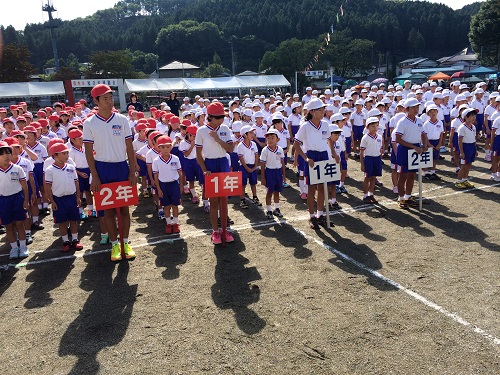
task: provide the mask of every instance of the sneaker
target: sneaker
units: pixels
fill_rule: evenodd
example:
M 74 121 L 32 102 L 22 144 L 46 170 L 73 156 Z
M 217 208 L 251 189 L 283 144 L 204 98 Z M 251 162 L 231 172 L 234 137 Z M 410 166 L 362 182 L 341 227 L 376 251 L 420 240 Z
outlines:
M 383 185 L 382 181 L 381 183 L 378 179 L 376 179 L 375 184 L 377 186 L 382 187 Z
M 19 258 L 25 258 L 29 256 L 29 252 L 27 247 L 25 246 L 21 246 L 19 249 Z
M 348 194 L 348 192 L 346 188 L 345 189 L 345 185 L 341 185 L 343 186 L 340 186 L 340 192 L 343 194 Z
M 80 220 L 84 221 L 88 219 L 88 216 L 84 213 L 86 212 L 82 212 L 80 215 Z
M 80 241 L 76 239 L 72 241 L 71 246 L 76 250 L 81 250 L 83 249 L 83 245 L 79 242 Z
M 172 234 L 173 232 L 173 228 L 172 224 L 166 224 L 165 230 L 165 234 Z
M 110 239 L 109 241 L 109 235 L 105 234 L 101 234 L 101 236 L 100 245 L 104 245 L 109 243 Z
M 262 205 L 257 196 L 255 196 L 252 198 L 252 202 L 256 205 L 260 207 L 261 205 L 262 207 Z
M 303 200 L 307 200 L 307 193 L 301 193 L 300 196 L 301 199 Z
M 336 190 L 336 194 L 340 194 L 342 193 L 341 191 L 341 187 L 338 185 L 337 184 L 335 188 Z
M 50 210 L 47 206 L 46 208 L 43 208 L 42 211 L 45 215 L 50 215 Z
M 271 213 L 275 216 L 279 218 L 282 218 L 283 216 L 283 214 L 281 213 L 279 208 L 277 208 Z
M 61 250 L 62 252 L 66 252 L 70 250 L 70 242 L 68 241 L 64 241 Z
M 492 155 L 486 155 L 484 159 L 485 161 L 490 162 L 492 161 L 491 156 Z
M 163 220 L 165 219 L 165 215 L 163 210 L 159 210 L 161 211 L 158 211 L 158 218 L 159 220 Z
M 418 206 L 418 202 L 415 200 L 413 196 L 409 196 L 411 197 L 407 200 L 406 201 L 408 205 L 414 207 Z
M 33 243 L 33 238 L 31 234 L 32 233 L 26 233 L 26 244 L 29 245 Z
M 273 212 L 271 211 L 267 211 L 266 214 L 266 218 L 272 220 L 273 218 Z
M 322 226 L 326 226 L 327 222 L 326 217 L 327 216 L 323 215 L 318 218 L 317 219 L 318 224 Z
M 88 217 L 96 218 L 97 216 L 97 211 L 95 210 L 89 210 L 87 213 Z
M 443 160 L 446 158 L 444 156 L 440 155 L 438 157 L 439 160 Z
M 31 228 L 31 229 L 38 230 L 43 230 L 44 228 L 44 226 L 38 221 L 36 221 L 32 223 Z
M 460 189 L 466 189 L 467 187 L 464 182 L 456 182 L 455 184 L 455 188 L 456 187 Z
M 215 245 L 221 244 L 222 243 L 221 234 L 219 231 L 213 231 L 211 237 L 212 243 Z
M 124 250 L 126 259 L 130 260 L 135 258 L 136 256 L 136 254 L 132 248 L 129 243 L 124 243 Z
M 240 208 L 247 209 L 249 208 L 247 207 L 249 207 L 247 202 L 246 199 L 242 199 L 240 202 Z
M 319 229 L 318 220 L 316 217 L 311 217 L 309 221 L 310 221 L 310 228 L 316 230 L 318 230 Z
M 199 200 L 198 196 L 193 196 L 191 200 L 193 204 L 199 204 Z
M 204 205 L 203 209 L 205 213 L 209 213 L 210 211 L 210 206 L 208 205 Z
M 467 188 L 474 188 L 475 186 L 475 185 L 471 183 L 467 180 L 466 181 L 465 179 L 464 184 Z
M 366 204 L 371 204 L 372 202 L 369 196 L 363 198 L 363 203 Z
M 425 180 L 431 180 L 433 179 L 431 174 L 425 174 L 424 177 Z
M 330 201 L 329 205 L 329 209 L 332 210 L 341 210 L 341 208 L 338 202 L 332 203 Z
M 173 233 L 180 233 L 180 224 L 176 223 L 178 224 L 172 224 Z
M 282 186 L 285 188 L 289 188 L 290 186 L 287 182 L 283 182 Z
M 402 209 L 408 209 L 408 205 L 406 200 L 402 199 L 404 200 L 398 200 L 398 206 Z
M 111 257 L 111 261 L 116 262 L 116 261 L 120 261 L 122 260 L 122 256 L 120 243 L 115 243 L 117 244 L 112 244 Z
M 145 198 L 149 198 L 150 196 L 150 194 L 148 190 L 147 189 L 143 191 L 142 196 Z
M 0 225 L 0 234 L 5 234 L 6 232 L 5 226 L 4 225 Z
M 15 249 L 11 249 L 10 252 L 9 259 L 15 259 L 19 258 L 19 254 L 20 250 L 19 248 L 13 248 Z
M 394 194 L 398 194 L 399 192 L 398 191 L 398 187 L 396 186 L 394 186 L 392 191 L 393 191 Z
M 189 187 L 184 187 L 183 192 L 184 190 L 184 194 L 190 194 L 190 190 Z
M 441 146 L 439 151 L 442 152 L 448 152 L 448 150 L 445 146 Z
M 371 203 L 375 204 L 378 203 L 378 202 L 374 196 L 372 195 L 370 196 L 369 197 L 369 198 L 371 202 Z
M 234 242 L 234 238 L 229 231 L 226 230 L 225 233 L 225 242 L 228 243 Z M 220 235 L 222 236 L 222 231 Z

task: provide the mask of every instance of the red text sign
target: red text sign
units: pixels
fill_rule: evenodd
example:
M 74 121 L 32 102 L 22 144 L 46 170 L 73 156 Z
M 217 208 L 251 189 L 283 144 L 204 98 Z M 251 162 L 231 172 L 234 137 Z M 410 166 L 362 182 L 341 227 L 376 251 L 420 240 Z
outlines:
M 205 193 L 207 198 L 217 197 L 238 196 L 242 195 L 242 172 L 229 172 L 227 173 L 212 173 L 205 177 Z
M 100 191 L 95 193 L 94 196 L 96 210 L 105 210 L 134 205 L 138 205 L 138 194 L 136 185 L 130 186 L 129 180 L 120 182 L 105 184 L 101 185 Z

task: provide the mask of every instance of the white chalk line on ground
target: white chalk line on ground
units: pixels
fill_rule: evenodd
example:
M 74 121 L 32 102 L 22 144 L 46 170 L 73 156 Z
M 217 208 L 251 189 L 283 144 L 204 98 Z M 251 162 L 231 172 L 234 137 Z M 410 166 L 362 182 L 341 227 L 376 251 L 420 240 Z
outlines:
M 441 306 L 431 301 L 414 291 L 384 276 L 378 272 L 329 245 L 325 244 L 318 239 L 292 226 L 293 230 L 305 239 L 322 247 L 351 264 L 399 290 L 427 306 L 487 339 L 489 341 L 496 345 L 500 345 L 500 339 L 464 319 L 458 315 L 450 312 Z M 54 258 L 31 261 L 24 263 L 10 264 L 2 268 L 14 267 L 18 268 L 37 264 L 41 264 L 60 260 L 75 259 L 98 254 L 107 253 L 111 250 L 107 249 L 105 250 L 89 251 L 88 252 Z M 159 237 L 153 238 L 144 243 L 134 244 L 135 249 L 147 246 L 151 246 L 163 243 L 172 243 L 175 241 L 204 236 L 210 233 L 211 229 L 188 232 L 184 237 L 165 238 Z M 231 228 L 235 231 L 289 223 L 306 220 L 308 219 L 308 215 L 302 215 L 287 219 L 263 221 L 245 224 Z M 480 186 L 473 189 L 458 191 L 435 197 L 426 198 L 429 199 L 441 198 L 476 190 L 482 190 L 500 185 L 500 183 L 495 184 Z M 341 211 L 348 213 L 365 210 L 375 206 L 369 205 L 363 205 L 353 208 L 349 208 Z M 396 204 L 396 201 L 388 200 L 383 202 L 386 205 Z M 331 214 L 342 214 L 338 211 Z

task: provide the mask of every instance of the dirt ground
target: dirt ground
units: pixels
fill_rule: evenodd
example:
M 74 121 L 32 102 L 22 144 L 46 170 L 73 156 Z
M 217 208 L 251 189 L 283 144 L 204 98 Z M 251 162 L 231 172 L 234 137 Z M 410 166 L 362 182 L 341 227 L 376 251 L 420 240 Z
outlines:
M 500 217 L 500 184 L 489 180 L 488 166 L 481 157 L 471 172 L 476 189 L 464 192 L 453 188 L 454 172 L 448 156 L 441 163 L 443 181 L 423 183 L 427 201 L 422 212 L 400 210 L 395 203 L 386 160 L 382 187 L 375 192 L 381 204 L 369 207 L 362 204 L 360 162 L 349 161 L 348 195 L 338 198 L 343 210 L 331 216 L 336 228 L 313 231 L 308 226 L 305 204 L 299 197 L 294 170 L 288 171 L 292 187 L 283 192 L 281 208 L 286 220 L 267 221 L 262 210 L 251 204 L 249 210 L 238 209 L 239 198 L 230 199 L 229 215 L 235 222 L 232 228 L 236 241 L 225 247 L 210 244 L 208 215 L 184 197 L 181 217 L 181 236 L 163 234 L 164 224 L 154 216 L 152 200 L 141 198 L 140 205 L 134 208 L 131 239 L 138 256 L 134 262 L 110 263 L 108 246 L 100 246 L 96 219 L 81 224 L 80 233 L 85 250 L 64 255 L 59 251 L 61 241 L 49 217 L 44 219 L 45 229 L 36 233 L 30 258 L 20 263 L 9 263 L 6 239 L 0 249 L 0 313 L 1 373 L 6 374 L 34 373 L 49 374 L 227 373 L 232 374 L 388 374 L 500 374 L 500 246 L 497 227 Z M 263 200 L 265 191 L 259 186 L 259 197 Z

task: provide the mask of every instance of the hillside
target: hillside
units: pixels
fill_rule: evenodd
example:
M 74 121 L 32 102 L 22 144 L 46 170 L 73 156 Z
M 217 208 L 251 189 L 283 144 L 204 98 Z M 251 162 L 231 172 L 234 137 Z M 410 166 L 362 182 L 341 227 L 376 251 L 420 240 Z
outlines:
M 159 65 L 175 59 L 206 65 L 211 61 L 214 53 L 218 52 L 226 68 L 231 66 L 230 36 L 232 40 L 237 64 L 237 71 L 257 70 L 265 51 L 274 49 L 282 41 L 293 38 L 302 39 L 318 39 L 319 35 L 328 31 L 336 16 L 340 2 L 336 1 L 325 7 L 325 2 L 317 0 L 305 0 L 299 3 L 291 0 L 255 0 L 251 2 L 243 2 L 239 0 L 162 0 L 124 0 L 117 3 L 114 8 L 96 12 L 92 17 L 62 22 L 57 32 L 59 55 L 64 59 L 71 53 L 77 56 L 80 62 L 87 61 L 88 55 L 94 51 L 127 49 L 159 54 Z M 373 55 L 389 52 L 400 59 L 419 53 L 432 57 L 437 57 L 456 52 L 468 44 L 467 36 L 471 16 L 479 10 L 480 2 L 455 11 L 446 6 L 423 1 L 381 0 L 350 0 L 344 8 L 344 14 L 337 29 L 349 29 L 353 38 L 368 39 L 375 42 Z M 21 32 L 14 32 L 10 26 L 5 30 L 4 43 L 19 42 L 27 45 L 32 54 L 32 61 L 39 70 L 53 57 L 48 30 L 41 24 L 30 24 Z M 167 27 L 174 30 L 179 21 L 213 22 L 217 27 L 209 27 L 209 44 L 204 40 L 203 27 L 191 23 L 192 39 L 181 33 L 170 41 L 168 50 L 155 42 L 161 29 Z M 412 29 L 418 30 L 424 41 L 421 51 L 414 51 L 408 45 L 408 38 Z

